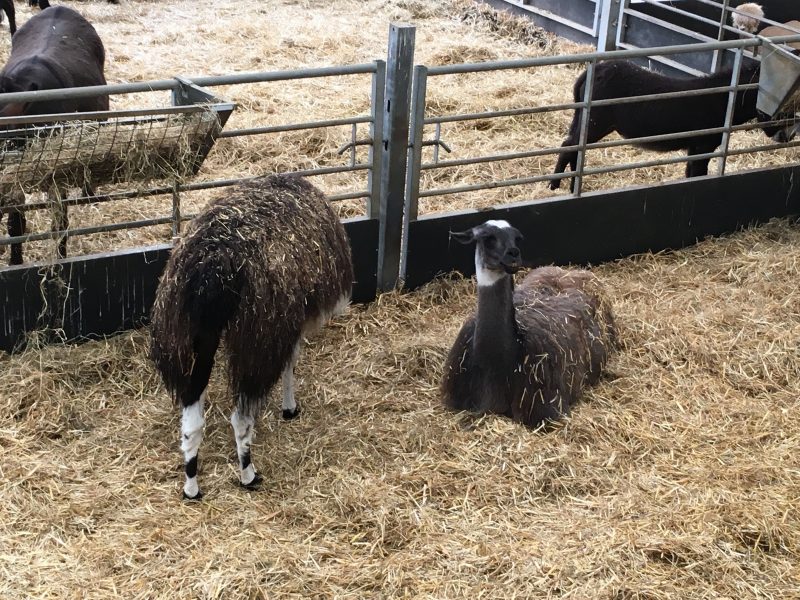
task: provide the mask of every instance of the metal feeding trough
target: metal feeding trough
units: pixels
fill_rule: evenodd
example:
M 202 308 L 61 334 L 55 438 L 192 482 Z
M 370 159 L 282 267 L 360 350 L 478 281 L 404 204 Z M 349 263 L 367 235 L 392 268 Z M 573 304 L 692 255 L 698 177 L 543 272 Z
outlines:
M 757 101 L 757 109 L 773 117 L 778 111 L 794 113 L 800 109 L 800 56 L 792 53 L 783 46 L 764 40 L 761 52 L 761 65 Z
M 172 93 L 172 106 L 152 109 L 16 117 L 0 119 L 0 194 L 19 190 L 27 192 L 45 191 L 54 184 L 79 185 L 86 181 L 97 184 L 161 180 L 179 180 L 196 174 L 215 142 L 235 107 L 233 103 L 222 101 L 206 90 L 184 80 L 179 80 Z

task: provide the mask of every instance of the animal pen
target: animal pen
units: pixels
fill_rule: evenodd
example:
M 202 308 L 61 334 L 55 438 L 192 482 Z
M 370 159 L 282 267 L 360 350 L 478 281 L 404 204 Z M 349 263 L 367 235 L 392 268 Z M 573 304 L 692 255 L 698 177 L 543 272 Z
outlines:
M 69 197 L 70 230 L 119 225 L 123 229 L 69 236 L 68 259 L 52 260 L 54 239 L 24 242 L 24 264 L 8 268 L 8 244 L 0 246 L 0 309 L 17 314 L 16 299 L 31 313 L 14 321 L 18 353 L 0 352 L 0 595 L 5 598 L 121 598 L 591 598 L 599 600 L 789 599 L 800 589 L 800 480 L 795 453 L 800 444 L 800 230 L 793 219 L 770 217 L 797 214 L 797 146 L 772 144 L 760 130 L 731 132 L 724 168 L 713 158 L 709 177 L 684 180 L 684 156 L 643 151 L 611 137 L 585 152 L 579 195 L 547 188 L 573 110 L 572 83 L 597 54 L 521 23 L 497 22 L 470 1 L 336 0 L 322 9 L 305 2 L 268 3 L 245 11 L 236 0 L 128 1 L 116 6 L 90 1 L 79 5 L 109 43 L 108 80 L 163 83 L 163 89 L 112 95 L 112 109 L 171 111 L 175 73 L 234 108 L 196 174 L 97 186 L 98 200 Z M 147 327 L 105 337 L 104 333 L 145 323 L 149 299 L 179 225 L 235 180 L 272 171 L 319 171 L 308 178 L 328 194 L 351 235 L 362 300 L 306 342 L 296 372 L 301 418 L 283 422 L 279 392 L 270 398 L 253 447 L 265 483 L 256 494 L 238 489 L 224 365 L 220 359 L 209 384 L 202 472 L 206 496 L 201 504 L 180 502 L 179 417 L 149 360 Z M 439 270 L 473 273 L 473 253 L 449 239 L 449 232 L 498 216 L 523 229 L 525 260 L 588 262 L 610 293 L 623 346 L 568 420 L 542 434 L 502 418 L 444 411 L 438 387 L 451 343 L 475 307 L 476 281 L 455 272 L 418 286 Z M 51 216 L 42 192 L 27 194 L 29 233 L 51 235 Z M 413 61 L 409 29 L 400 27 L 385 65 L 385 30 L 388 20 L 416 22 Z M 40 344 L 42 328 L 58 339 L 102 335 L 83 344 Z M 406 289 L 376 294 L 404 276 Z M 124 224 L 155 219 L 167 222 L 132 228 Z M 416 218 L 405 219 L 406 204 L 416 208 Z M 686 56 L 658 49 L 677 63 Z M 724 51 L 735 60 L 737 44 Z
M 365 174 L 363 187 L 331 195 L 331 202 L 355 201 L 361 204 L 360 215 L 345 220 L 355 256 L 355 302 L 368 301 L 402 281 L 409 288 L 420 286 L 438 274 L 454 270 L 469 274 L 473 269 L 471 253 L 449 244 L 448 231 L 461 230 L 491 218 L 506 218 L 530 233 L 521 250 L 536 264 L 595 263 L 638 252 L 682 247 L 705 236 L 732 231 L 746 224 L 798 212 L 800 200 L 792 184 L 797 166 L 730 173 L 729 158 L 796 147 L 800 141 L 730 147 L 731 133 L 756 129 L 758 124 L 731 125 L 735 91 L 755 87 L 758 83 L 738 81 L 738 68 L 761 39 L 730 40 L 686 45 L 431 67 L 413 64 L 414 27 L 392 26 L 387 61 L 340 67 L 162 80 L 78 90 L 33 93 L 32 99 L 75 94 L 171 91 L 176 107 L 93 115 L 70 115 L 61 125 L 37 127 L 45 118 L 5 118 L 9 131 L 2 165 L 5 185 L 30 191 L 55 180 L 92 174 L 98 183 L 128 181 L 137 174 L 146 184 L 96 197 L 61 200 L 63 207 L 110 202 L 135 203 L 138 198 L 157 195 L 167 198 L 167 216 L 1 238 L 1 245 L 171 224 L 172 236 L 194 214 L 181 208 L 181 196 L 192 191 L 224 188 L 242 179 L 189 181 L 216 140 L 339 127 L 350 127 L 350 141 L 338 148 L 339 162 L 296 171 L 300 176 L 315 177 L 347 172 Z M 632 99 L 594 100 L 590 84 L 581 102 L 542 104 L 464 114 L 431 113 L 426 100 L 437 81 L 446 84 L 472 77 L 491 77 L 505 71 L 529 71 L 549 66 L 593 68 L 597 61 L 614 58 L 634 59 L 657 55 L 674 62 L 686 54 L 732 53 L 736 67 L 729 85 L 699 92 L 730 94 L 725 124 L 702 133 L 723 133 L 723 145 L 716 151 L 692 157 L 717 159 L 715 176 L 692 181 L 677 181 L 654 187 L 633 187 L 585 192 L 583 182 L 597 175 L 685 162 L 683 155 L 593 167 L 588 155 L 630 144 L 630 139 L 585 143 L 585 122 L 593 107 Z M 171 243 L 145 247 L 107 248 L 107 252 L 0 269 L 4 293 L 0 348 L 14 350 L 31 331 L 50 331 L 67 340 L 109 334 L 145 323 Z M 438 173 L 478 168 L 488 171 L 499 161 L 527 165 L 562 150 L 554 146 L 486 156 L 470 148 L 450 148 L 447 128 L 473 126 L 479 130 L 575 108 L 583 111 L 584 129 L 576 172 L 556 177 L 576 176 L 576 192 L 570 196 L 517 201 L 510 205 L 482 206 L 481 210 L 432 212 L 425 205 L 437 199 L 513 187 L 528 195 L 532 185 L 554 178 L 545 173 L 495 181 L 480 174 L 475 182 L 437 188 Z M 221 130 L 234 106 L 216 100 L 199 88 L 358 75 L 370 75 L 369 113 L 325 120 Z M 53 210 L 50 200 L 11 206 L 25 212 Z M 62 154 L 57 169 L 41 146 L 43 139 Z M 153 123 L 178 118 L 182 127 L 158 130 Z M 189 154 L 179 160 L 175 144 L 179 137 Z M 651 139 L 684 138 L 697 132 L 660 135 Z M 92 142 L 84 143 L 114 125 L 114 132 Z M 144 160 L 149 170 L 132 163 Z

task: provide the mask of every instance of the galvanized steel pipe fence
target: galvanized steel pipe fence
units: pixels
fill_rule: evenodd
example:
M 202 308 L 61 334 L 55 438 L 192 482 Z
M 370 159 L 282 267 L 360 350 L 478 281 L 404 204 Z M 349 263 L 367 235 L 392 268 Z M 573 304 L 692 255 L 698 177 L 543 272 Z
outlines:
M 660 0 L 573 0 L 566 2 L 559 0 L 484 0 L 491 5 L 515 14 L 525 15 L 540 26 L 559 35 L 580 43 L 592 43 L 599 50 L 632 49 L 700 42 L 722 41 L 727 38 L 752 36 L 730 25 L 730 16 L 735 13 L 746 14 L 733 6 L 731 0 L 683 0 L 679 2 Z M 725 54 L 714 50 L 701 65 L 675 61 L 665 56 L 652 55 L 649 60 L 694 75 L 719 71 Z M 762 27 L 777 22 L 765 17 L 762 21 Z
M 650 40 L 662 40 L 658 45 L 664 45 L 664 40 L 669 40 L 671 44 L 721 41 L 732 38 L 754 39 L 758 36 L 732 26 L 731 19 L 733 14 L 748 16 L 752 15 L 731 5 L 730 0 L 693 0 L 691 6 L 655 0 L 601 0 L 597 6 L 607 7 L 611 17 L 603 22 L 599 36 L 598 49 L 648 49 L 650 61 L 693 75 L 699 75 L 717 72 L 734 60 L 730 49 L 712 48 L 704 52 L 698 49 L 693 60 L 681 62 L 650 47 Z M 767 16 L 760 19 L 759 29 L 771 25 L 783 25 Z M 750 56 L 755 47 L 746 47 L 746 54 Z M 687 8 L 693 8 L 697 11 L 706 10 L 705 16 Z
M 726 174 L 726 158 L 739 153 L 759 152 L 800 145 L 800 140 L 784 144 L 766 144 L 748 148 L 730 149 L 730 133 L 755 128 L 760 124 L 732 125 L 733 104 L 737 90 L 754 88 L 756 84 L 739 82 L 739 73 L 744 53 L 763 43 L 758 37 L 678 46 L 611 51 L 507 61 L 437 66 L 414 65 L 414 27 L 392 26 L 387 60 L 358 65 L 190 78 L 194 86 L 211 87 L 360 75 L 371 75 L 370 113 L 331 119 L 223 130 L 220 139 L 349 126 L 352 132 L 350 143 L 338 149 L 341 154 L 349 152 L 348 164 L 300 170 L 296 173 L 310 177 L 337 173 L 362 172 L 368 177 L 365 187 L 330 196 L 331 201 L 363 199 L 365 204 L 364 219 L 378 219 L 380 235 L 378 247 L 364 250 L 378 252 L 378 290 L 393 289 L 405 276 L 409 224 L 419 217 L 419 199 L 513 186 L 521 186 L 570 177 L 576 178 L 574 197 L 581 197 L 586 176 L 688 161 L 686 156 L 672 156 L 617 165 L 592 166 L 587 152 L 634 143 L 662 141 L 704 134 L 723 134 L 723 142 L 718 150 L 690 158 L 720 158 L 716 175 Z M 735 68 L 729 85 L 689 92 L 693 94 L 728 93 L 729 99 L 724 123 L 715 128 L 625 140 L 615 140 L 587 143 L 586 131 L 593 107 L 684 96 L 688 93 L 639 96 L 609 100 L 593 98 L 592 72 L 598 61 L 610 59 L 632 59 L 656 54 L 666 57 L 700 51 L 735 52 Z M 552 65 L 585 64 L 589 72 L 584 96 L 579 102 L 515 107 L 511 109 L 430 116 L 425 109 L 429 88 L 441 76 L 462 74 L 491 73 L 502 70 L 524 71 Z M 451 149 L 442 137 L 442 125 L 567 110 L 582 110 L 580 143 L 567 147 L 534 148 L 501 154 L 463 155 L 465 149 L 451 148 L 456 157 L 440 161 L 439 148 Z M 179 233 L 180 223 L 194 216 L 180 210 L 180 195 L 185 192 L 231 186 L 249 178 L 234 178 L 183 183 L 171 182 L 143 190 L 132 190 L 101 196 L 66 199 L 64 205 L 73 206 L 130 199 L 150 195 L 172 195 L 172 211 L 160 217 L 23 235 L 13 238 L 0 236 L 0 245 L 145 227 L 173 223 L 173 234 Z M 541 174 L 428 189 L 421 187 L 422 173 L 460 166 L 503 162 L 550 155 L 554 156 L 564 150 L 578 150 L 577 169 L 557 175 Z M 173 78 L 150 82 L 2 95 L 0 101 L 35 101 L 106 94 L 123 94 L 156 91 L 179 91 L 181 82 Z M 34 202 L 1 208 L 25 211 L 48 209 L 49 202 Z M 45 117 L 0 119 L 0 126 L 49 120 Z M 369 125 L 369 140 L 356 139 L 357 125 Z M 367 161 L 356 161 L 355 147 L 369 146 Z M 114 115 L 145 116 L 154 111 L 115 111 Z M 433 159 L 423 163 L 423 147 L 434 146 Z M 778 37 L 776 41 L 800 41 L 799 35 Z M 434 129 L 433 137 L 426 140 L 426 126 Z M 86 115 L 74 114 L 69 119 L 86 119 Z
M 333 119 L 302 122 L 281 125 L 223 130 L 219 139 L 346 126 L 351 126 L 354 137 L 357 124 L 369 124 L 371 140 L 382 139 L 382 120 L 374 121 L 374 115 L 381 113 L 376 107 L 382 106 L 385 81 L 385 61 L 376 61 L 368 64 L 277 72 L 262 72 L 194 78 L 191 83 L 205 87 L 211 87 L 368 74 L 372 76 L 371 102 L 373 106 L 369 114 Z M 178 183 L 96 196 L 63 199 L 60 204 L 67 207 L 102 203 L 167 194 L 173 194 L 173 213 L 162 217 L 90 227 L 78 227 L 64 231 L 50 231 L 9 238 L 0 238 L 0 246 L 14 243 L 85 235 L 172 223 L 174 234 L 180 230 L 180 223 L 192 218 L 194 214 L 183 214 L 180 210 L 180 193 L 224 187 L 243 182 L 252 178 L 235 178 L 186 183 Z M 74 89 L 2 94 L 2 102 L 32 102 L 96 96 L 100 94 L 115 95 L 163 91 L 180 92 L 182 82 L 178 79 L 166 79 L 138 83 L 97 86 Z M 381 143 L 371 143 L 368 161 L 359 163 L 355 161 L 355 146 L 358 142 L 353 138 L 350 164 L 299 170 L 297 175 L 310 176 L 361 171 L 369 173 L 366 188 L 331 196 L 330 200 L 365 199 L 367 217 L 377 214 L 380 178 L 380 169 L 373 169 L 373 164 L 379 164 L 382 151 Z M 111 111 L 105 113 L 57 115 L 58 122 L 94 119 L 101 123 L 110 118 L 128 117 L 139 118 L 151 117 L 182 111 L 181 106 L 158 109 Z M 0 118 L 0 128 L 48 123 L 57 120 L 52 116 L 45 115 L 34 117 L 12 117 Z M 2 207 L 4 211 L 17 210 L 25 212 L 50 209 L 51 202 L 33 202 L 22 204 L 8 204 Z
M 580 197 L 585 176 L 685 162 L 689 160 L 719 158 L 716 175 L 725 175 L 728 156 L 799 146 L 800 140 L 783 143 L 771 143 L 736 149 L 729 148 L 730 133 L 759 128 L 766 123 L 732 124 L 734 104 L 737 91 L 758 88 L 757 84 L 739 82 L 739 76 L 744 52 L 762 44 L 764 40 L 753 38 L 679 46 L 592 53 L 564 56 L 431 67 L 419 66 L 415 68 L 408 184 L 406 192 L 406 216 L 411 222 L 419 217 L 419 199 L 512 186 L 519 186 L 572 177 L 576 180 L 574 196 Z M 588 66 L 584 98 L 577 102 L 466 114 L 426 116 L 426 99 L 429 92 L 429 82 L 436 77 L 458 74 L 530 69 L 583 62 Z M 648 56 L 652 53 L 667 56 L 699 51 L 735 51 L 736 57 L 729 85 L 684 92 L 655 94 L 611 99 L 594 99 L 593 94 L 593 71 L 598 61 L 612 59 L 629 59 Z M 429 163 L 422 160 L 424 145 L 439 143 L 442 124 L 527 115 L 565 110 L 581 110 L 581 135 L 577 145 L 533 149 L 528 151 L 440 160 L 437 153 Z M 724 124 L 713 128 L 633 138 L 587 143 L 586 132 L 593 107 L 722 93 L 729 94 Z M 566 150 L 578 150 L 577 169 L 556 175 L 544 174 L 442 188 L 420 189 L 421 175 L 425 172 L 467 165 L 484 164 L 557 154 Z M 612 147 L 693 137 L 699 134 L 722 134 L 722 143 L 717 151 L 690 156 L 667 156 L 655 160 L 639 161 L 609 166 L 587 167 L 587 151 Z M 424 134 L 426 126 L 435 126 L 434 139 L 426 141 Z M 800 40 L 800 36 L 783 36 L 773 40 L 779 42 Z

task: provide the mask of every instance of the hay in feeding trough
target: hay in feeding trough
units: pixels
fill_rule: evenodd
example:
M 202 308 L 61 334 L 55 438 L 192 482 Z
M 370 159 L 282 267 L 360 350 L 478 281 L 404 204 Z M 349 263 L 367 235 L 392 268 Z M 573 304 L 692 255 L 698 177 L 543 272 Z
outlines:
M 53 184 L 79 186 L 86 180 L 94 184 L 137 183 L 159 180 L 179 181 L 196 172 L 209 148 L 208 144 L 221 132 L 221 125 L 217 113 L 209 107 L 192 112 L 131 118 L 127 117 L 113 118 L 107 121 L 71 121 L 43 126 L 30 126 L 13 132 L 4 141 L 6 150 L 0 154 L 0 193 L 6 194 L 20 189 L 26 192 L 47 191 Z

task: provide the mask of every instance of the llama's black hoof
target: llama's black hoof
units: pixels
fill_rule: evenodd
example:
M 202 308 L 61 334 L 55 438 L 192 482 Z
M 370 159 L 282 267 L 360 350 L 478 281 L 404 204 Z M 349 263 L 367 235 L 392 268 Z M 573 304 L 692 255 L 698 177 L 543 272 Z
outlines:
M 549 189 L 554 191 L 560 188 L 561 183 L 560 180 L 554 180 L 549 183 Z
M 203 494 L 200 490 L 195 496 L 188 496 L 185 491 L 182 491 L 182 497 L 184 501 L 189 502 L 198 502 L 203 498 Z
M 252 481 L 246 484 L 245 484 L 240 481 L 240 486 L 245 489 L 251 491 L 256 491 L 260 489 L 261 484 L 263 481 L 263 477 L 258 473 L 256 473 Z
M 294 409 L 283 409 L 282 415 L 284 420 L 292 420 L 298 417 L 301 412 L 299 406 Z

